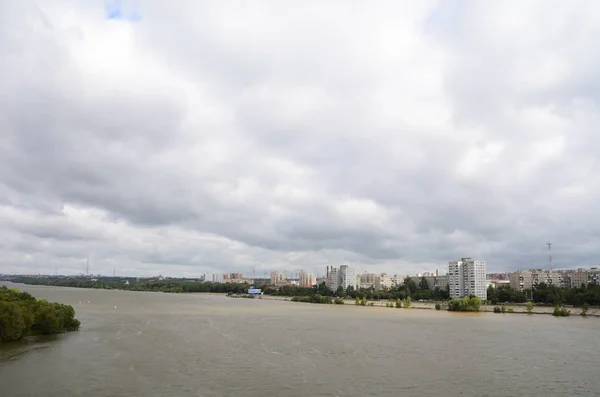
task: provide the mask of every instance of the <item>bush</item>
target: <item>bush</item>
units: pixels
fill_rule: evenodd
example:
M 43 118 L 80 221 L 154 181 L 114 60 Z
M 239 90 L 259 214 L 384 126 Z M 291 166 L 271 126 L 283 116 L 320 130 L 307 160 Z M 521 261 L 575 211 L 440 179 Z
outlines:
M 528 314 L 532 314 L 532 311 L 534 306 L 532 301 L 528 301 L 526 305 L 526 310 Z
M 507 309 L 508 313 L 513 313 L 514 311 L 515 310 L 511 307 Z
M 319 294 L 313 294 L 315 295 L 305 296 L 295 296 L 291 298 L 291 301 L 298 302 L 318 304 L 330 304 L 334 303 L 334 301 L 332 297 L 328 296 L 323 296 Z
M 494 306 L 493 312 L 496 313 L 502 313 L 502 309 L 501 311 L 500 307 L 496 306 L 495 308 Z
M 553 311 L 552 315 L 555 316 L 561 316 L 565 317 L 570 315 L 570 311 L 563 307 L 558 307 L 560 306 L 556 305 Z
M 406 308 L 410 308 L 410 307 L 412 303 L 411 297 L 409 296 L 407 296 L 404 300 L 404 307 Z
M 481 300 L 480 298 L 473 296 L 471 297 L 455 298 L 450 300 L 448 304 L 448 311 L 472 312 L 476 312 L 480 310 Z
M 344 300 L 341 298 L 335 298 L 334 303 L 335 304 L 344 304 Z
M 503 313 L 503 315 L 506 311 L 506 307 L 507 306 L 503 305 L 501 307 L 501 313 Z
M 441 310 L 441 305 L 438 303 L 436 303 L 435 306 L 435 310 Z
M 398 298 L 395 303 L 395 307 L 398 308 L 402 308 L 402 300 Z
M 580 315 L 583 316 L 587 316 L 587 311 L 588 313 L 589 308 L 587 304 L 583 304 L 582 306 Z

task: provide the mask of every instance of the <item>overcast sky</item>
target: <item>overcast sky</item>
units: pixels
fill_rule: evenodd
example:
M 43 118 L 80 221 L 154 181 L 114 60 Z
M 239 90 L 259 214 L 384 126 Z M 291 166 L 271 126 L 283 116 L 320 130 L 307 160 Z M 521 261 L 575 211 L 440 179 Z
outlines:
M 92 273 L 136 275 L 198 276 L 205 272 L 242 272 L 248 274 L 301 268 L 323 274 L 326 265 L 352 264 L 362 270 L 405 274 L 446 269 L 448 261 L 467 256 L 487 261 L 488 272 L 548 266 L 547 242 L 553 243 L 554 267 L 590 266 L 600 264 L 600 1 L 280 1 L 176 1 L 150 0 L 105 4 L 104 0 L 0 0 L 0 273 L 31 272 L 72 274 L 85 271 L 88 253 Z

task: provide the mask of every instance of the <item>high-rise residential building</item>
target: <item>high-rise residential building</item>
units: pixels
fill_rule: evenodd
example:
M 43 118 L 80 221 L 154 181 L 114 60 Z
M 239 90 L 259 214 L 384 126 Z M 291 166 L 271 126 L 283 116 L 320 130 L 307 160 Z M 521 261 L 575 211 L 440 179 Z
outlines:
M 221 283 L 224 281 L 223 274 L 213 273 L 204 273 L 203 277 L 202 275 L 202 280 L 205 282 L 210 282 Z
M 342 265 L 338 268 L 332 267 L 328 267 L 327 287 L 334 291 L 337 290 L 340 286 L 345 289 L 346 289 L 350 286 L 357 290 L 357 277 L 356 270 L 346 265 Z
M 299 286 L 305 288 L 309 288 L 313 287 L 316 283 L 316 279 L 312 273 L 308 273 L 303 270 L 302 269 L 299 273 Z
M 458 298 L 466 296 L 476 296 L 483 300 L 487 300 L 486 277 L 486 266 L 485 261 L 477 261 L 470 258 L 462 258 L 461 260 L 449 262 L 448 281 L 450 296 L 452 298 Z
M 274 271 L 272 272 L 271 273 L 271 285 L 276 286 L 285 283 L 286 279 L 284 272 Z

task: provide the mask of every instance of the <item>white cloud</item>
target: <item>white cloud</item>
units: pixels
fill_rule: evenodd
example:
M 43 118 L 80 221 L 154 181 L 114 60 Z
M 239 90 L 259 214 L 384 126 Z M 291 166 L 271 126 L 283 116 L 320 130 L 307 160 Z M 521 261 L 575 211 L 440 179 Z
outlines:
M 469 4 L 430 1 L 365 3 L 319 2 L 195 2 L 176 7 L 160 1 L 141 2 L 135 6 L 142 20 L 106 19 L 104 4 L 27 1 L 0 4 L 0 72 L 4 79 L 0 99 L 0 206 L 3 264 L 5 271 L 80 271 L 89 251 L 95 268 L 107 274 L 115 267 L 129 274 L 196 275 L 206 271 L 318 270 L 345 261 L 363 269 L 405 273 L 445 268 L 447 261 L 466 255 L 487 259 L 491 270 L 508 270 L 545 262 L 545 242 L 554 241 L 557 265 L 574 266 L 597 264 L 595 208 L 600 189 L 597 148 L 600 52 L 594 40 L 599 33 L 600 7 L 594 2 L 513 2 Z

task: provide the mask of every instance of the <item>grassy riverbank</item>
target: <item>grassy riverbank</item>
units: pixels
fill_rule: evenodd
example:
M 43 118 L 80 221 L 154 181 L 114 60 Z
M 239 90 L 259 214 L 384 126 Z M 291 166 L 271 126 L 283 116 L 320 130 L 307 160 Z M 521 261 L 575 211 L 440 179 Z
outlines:
M 525 304 L 505 304 L 507 311 L 503 314 L 528 314 Z M 408 309 L 435 310 L 436 302 L 416 302 L 413 301 Z M 531 314 L 539 314 L 552 315 L 554 307 L 548 306 L 535 306 L 532 310 Z M 375 307 L 385 307 L 391 301 L 383 300 L 378 301 L 370 301 L 364 306 Z M 292 301 L 292 297 L 264 295 L 263 294 L 262 299 L 284 301 Z M 600 317 L 600 307 L 591 307 L 587 313 L 587 317 Z M 498 305 L 482 305 L 479 309 L 480 312 L 493 312 Z M 566 308 L 571 311 L 571 316 L 579 316 L 581 313 L 581 308 L 570 307 Z M 355 306 L 355 300 L 345 299 L 343 301 L 345 305 L 350 305 Z M 437 302 L 441 306 L 441 310 L 447 310 L 447 302 Z M 513 309 L 512 312 L 508 312 L 508 308 Z

